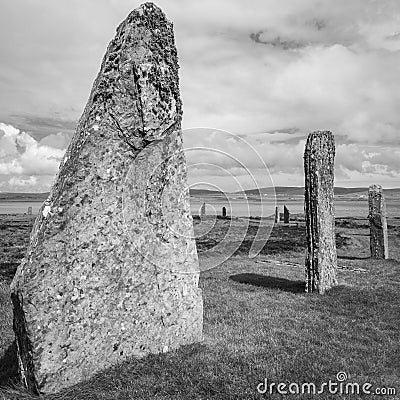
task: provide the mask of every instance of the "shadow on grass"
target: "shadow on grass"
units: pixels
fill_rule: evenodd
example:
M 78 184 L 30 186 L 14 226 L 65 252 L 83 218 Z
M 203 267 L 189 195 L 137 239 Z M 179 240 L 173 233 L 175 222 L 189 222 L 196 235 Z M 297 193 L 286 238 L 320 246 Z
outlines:
M 18 370 L 17 351 L 15 341 L 8 347 L 8 348 L 0 359 L 0 387 L 8 385 L 15 383 L 18 378 Z
M 346 260 L 367 260 L 371 258 L 369 257 L 364 257 L 348 256 L 339 256 L 336 258 Z
M 278 289 L 283 291 L 295 293 L 305 293 L 305 281 L 294 281 L 283 278 L 275 277 L 271 276 L 267 276 L 251 273 L 241 273 L 243 274 L 232 275 L 228 278 L 236 282 L 274 289 Z
M 54 400 L 77 399 L 91 399 L 130 400 L 137 399 L 144 400 L 157 398 L 162 399 L 193 399 L 197 398 L 208 399 L 228 399 L 250 398 L 246 396 L 242 397 L 243 391 L 249 387 L 254 391 L 250 381 L 243 379 L 240 385 L 227 379 L 232 373 L 237 374 L 242 369 L 251 370 L 250 360 L 244 359 L 227 354 L 223 354 L 223 362 L 203 344 L 185 345 L 177 350 L 164 354 L 152 354 L 140 359 L 133 358 L 99 372 L 89 380 L 81 382 L 54 395 L 48 396 L 43 396 L 43 399 Z M 257 371 L 260 377 L 264 371 Z

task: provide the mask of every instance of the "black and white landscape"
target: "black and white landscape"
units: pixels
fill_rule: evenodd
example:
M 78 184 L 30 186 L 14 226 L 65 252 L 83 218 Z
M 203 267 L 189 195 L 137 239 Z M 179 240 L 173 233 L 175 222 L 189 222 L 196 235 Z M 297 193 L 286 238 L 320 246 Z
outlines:
M 3 1 L 0 5 L 0 213 L 0 397 L 5 400 L 62 399 L 271 399 L 400 398 L 399 340 L 400 336 L 400 96 L 400 3 L 394 0 L 303 0 L 282 2 L 277 0 L 230 1 L 160 0 L 157 4 L 111 0 Z

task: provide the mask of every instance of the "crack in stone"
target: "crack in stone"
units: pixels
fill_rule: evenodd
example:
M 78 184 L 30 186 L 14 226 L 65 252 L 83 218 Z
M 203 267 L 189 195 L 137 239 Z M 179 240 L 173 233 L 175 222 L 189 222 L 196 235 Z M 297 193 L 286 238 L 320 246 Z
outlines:
M 142 130 L 143 138 L 145 135 L 145 123 L 143 110 L 144 108 L 141 97 L 141 88 L 139 82 L 139 76 L 137 72 L 134 63 L 132 66 L 132 71 L 134 79 L 134 82 L 140 106 L 139 114 L 142 122 Z

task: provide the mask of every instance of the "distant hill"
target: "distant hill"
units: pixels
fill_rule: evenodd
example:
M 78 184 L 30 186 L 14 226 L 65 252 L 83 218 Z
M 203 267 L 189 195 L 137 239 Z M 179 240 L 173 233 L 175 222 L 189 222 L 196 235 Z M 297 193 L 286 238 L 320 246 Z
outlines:
M 271 187 L 251 189 L 243 191 L 236 193 L 244 193 L 248 195 L 273 195 L 275 188 L 275 193 L 278 195 L 284 195 L 288 196 L 299 195 L 304 195 L 304 188 L 302 187 L 286 187 L 278 186 L 274 188 L 272 187 Z
M 276 186 L 275 191 L 276 195 L 281 196 L 304 196 L 304 187 L 288 187 Z M 336 196 L 350 195 L 354 194 L 361 195 L 368 195 L 368 188 L 361 188 L 359 187 L 355 188 L 335 187 L 334 192 Z M 236 193 L 244 193 L 248 195 L 258 195 L 273 194 L 273 187 L 266 187 L 268 188 L 252 189 Z M 400 188 L 396 188 L 392 189 L 384 189 L 384 193 L 388 195 L 393 195 L 395 194 L 400 195 Z
M 0 192 L 0 201 L 45 201 L 49 194 L 49 192 L 41 193 L 18 193 L 4 192 Z M 224 195 L 223 192 L 204 189 L 190 189 L 190 195 L 197 197 L 206 196 L 215 196 Z
M 274 191 L 273 187 L 265 187 L 267 188 L 253 189 L 232 193 L 203 189 L 190 189 L 190 195 L 194 197 L 201 197 L 224 196 L 232 194 L 244 194 L 253 196 L 268 195 L 273 195 Z M 46 200 L 49 194 L 48 192 L 42 193 L 22 193 L 0 192 L 0 201 L 8 201 L 41 202 Z M 279 186 L 275 187 L 276 196 L 304 196 L 304 187 L 290 187 Z M 359 195 L 368 195 L 368 188 L 355 188 L 335 187 L 334 191 L 336 196 Z M 400 188 L 394 188 L 392 189 L 384 189 L 384 193 L 388 196 L 396 196 L 400 197 Z
M 49 192 L 41 193 L 18 193 L 4 192 L 0 192 L 0 201 L 35 201 L 33 202 L 38 201 L 37 202 L 46 200 L 49 194 Z
M 205 189 L 190 189 L 190 195 L 195 197 L 208 196 L 216 196 L 225 195 L 225 193 L 224 192 L 211 190 Z

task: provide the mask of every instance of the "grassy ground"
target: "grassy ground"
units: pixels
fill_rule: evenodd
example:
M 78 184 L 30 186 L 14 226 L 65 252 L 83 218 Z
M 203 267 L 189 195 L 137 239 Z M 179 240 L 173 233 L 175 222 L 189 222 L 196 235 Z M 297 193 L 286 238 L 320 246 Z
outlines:
M 202 273 L 200 281 L 204 298 L 204 341 L 166 354 L 150 356 L 141 360 L 130 360 L 100 373 L 90 380 L 53 396 L 44 396 L 45 399 L 249 399 L 277 398 L 298 399 L 400 398 L 400 246 L 400 220 L 389 221 L 391 260 L 373 261 L 369 257 L 367 221 L 353 219 L 337 221 L 337 234 L 339 277 L 339 286 L 322 296 L 304 294 L 304 226 L 276 226 L 265 248 L 258 257 L 249 260 L 247 253 L 257 225 L 254 221 L 248 229 L 246 239 L 231 258 L 219 267 Z M 330 379 L 336 382 L 336 375 L 340 370 L 347 373 L 349 382 L 373 384 L 371 391 L 378 387 L 396 387 L 398 396 L 349 396 L 326 393 L 315 395 L 262 395 L 257 392 L 257 386 L 267 378 L 269 382 L 301 383 L 313 381 L 317 386 Z M 0 289 L 0 385 L 9 385 L 0 392 L 0 399 L 30 399 L 14 379 L 16 371 L 8 288 L 3 284 Z M 197 241 L 201 264 L 206 250 L 226 232 L 230 220 L 218 220 L 216 226 Z M 16 226 L 4 223 L 1 236 L 10 238 L 6 231 Z M 236 219 L 233 223 L 239 232 L 245 221 Z M 29 229 L 24 233 L 17 242 L 26 242 Z M 13 260 L 7 259 L 9 271 L 15 267 Z M 3 280 L 9 280 L 10 272 L 3 272 Z

